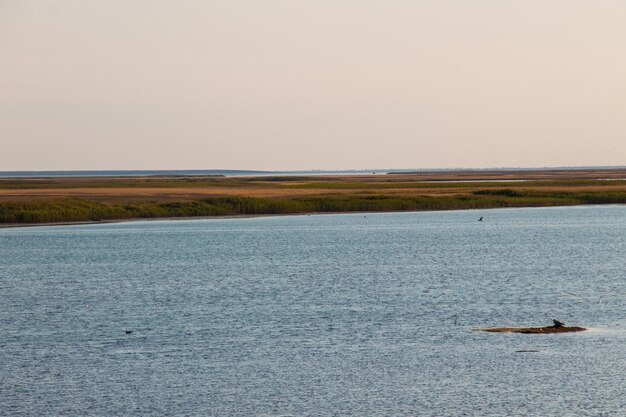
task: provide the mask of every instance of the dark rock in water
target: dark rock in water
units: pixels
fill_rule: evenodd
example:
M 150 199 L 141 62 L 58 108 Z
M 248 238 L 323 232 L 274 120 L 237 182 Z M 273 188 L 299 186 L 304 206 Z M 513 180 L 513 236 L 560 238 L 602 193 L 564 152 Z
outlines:
M 131 334 L 134 332 L 131 330 L 127 330 L 126 329 L 125 334 Z
M 501 328 L 486 328 L 476 329 L 474 330 L 481 331 L 499 333 L 509 332 L 510 333 L 535 334 L 546 334 L 563 333 L 578 332 L 588 330 L 582 327 L 569 326 L 561 326 L 553 325 L 555 326 L 538 327 L 516 328 L 505 327 Z

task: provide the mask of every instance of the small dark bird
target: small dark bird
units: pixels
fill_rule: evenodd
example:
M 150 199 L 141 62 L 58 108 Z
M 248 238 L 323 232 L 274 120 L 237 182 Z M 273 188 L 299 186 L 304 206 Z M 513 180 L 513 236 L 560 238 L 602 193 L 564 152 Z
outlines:
M 553 319 L 553 323 L 554 323 L 553 327 L 557 327 L 556 328 L 565 326 L 565 324 L 557 320 Z
M 131 330 L 127 330 L 126 329 L 125 334 L 131 334 L 134 332 Z
M 482 216 L 477 220 L 480 221 L 482 222 L 483 220 L 483 216 Z

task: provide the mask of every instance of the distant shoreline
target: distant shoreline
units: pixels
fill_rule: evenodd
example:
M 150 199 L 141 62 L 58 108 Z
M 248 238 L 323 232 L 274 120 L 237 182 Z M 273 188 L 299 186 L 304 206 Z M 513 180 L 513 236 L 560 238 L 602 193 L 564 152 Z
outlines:
M 56 178 L 0 178 L 0 227 L 91 224 L 125 221 L 248 217 L 307 214 L 428 211 L 525 207 L 565 206 L 599 204 L 626 204 L 626 169 L 600 170 L 509 172 L 496 171 L 472 172 L 449 171 L 436 173 L 338 176 L 329 175 L 311 176 L 192 177 L 188 176 L 103 178 L 86 177 Z
M 157 170 L 28 170 L 0 171 L 0 179 L 41 178 L 106 178 L 169 177 L 201 176 L 206 177 L 243 177 L 290 176 L 346 176 L 375 174 L 382 175 L 419 175 L 442 174 L 463 174 L 472 173 L 480 175 L 487 173 L 518 174 L 527 174 L 539 172 L 554 172 L 608 171 L 626 170 L 626 166 L 590 166 L 586 167 L 570 166 L 563 167 L 517 168 L 428 168 L 418 169 L 410 168 L 402 169 L 384 168 L 329 170 L 253 170 L 231 169 L 202 169 L 180 170 L 173 169 Z

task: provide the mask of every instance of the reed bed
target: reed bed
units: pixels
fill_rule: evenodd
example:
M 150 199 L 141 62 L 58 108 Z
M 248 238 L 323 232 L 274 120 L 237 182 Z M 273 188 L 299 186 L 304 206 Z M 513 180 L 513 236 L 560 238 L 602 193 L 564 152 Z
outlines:
M 0 224 L 27 224 L 157 218 L 226 216 L 241 215 L 270 215 L 316 213 L 414 211 L 475 209 L 486 208 L 560 206 L 591 204 L 626 204 L 626 190 L 594 191 L 575 190 L 569 191 L 550 191 L 515 189 L 506 187 L 480 189 L 457 195 L 413 196 L 377 195 L 333 195 L 291 198 L 213 197 L 185 201 L 105 202 L 86 199 L 24 199 L 0 201 Z

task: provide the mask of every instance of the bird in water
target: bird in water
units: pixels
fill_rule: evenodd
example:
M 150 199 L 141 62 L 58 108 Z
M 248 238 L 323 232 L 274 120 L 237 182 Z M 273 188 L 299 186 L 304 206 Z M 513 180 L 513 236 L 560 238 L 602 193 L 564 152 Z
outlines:
M 477 220 L 481 222 L 483 221 L 483 216 L 482 216 Z

